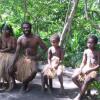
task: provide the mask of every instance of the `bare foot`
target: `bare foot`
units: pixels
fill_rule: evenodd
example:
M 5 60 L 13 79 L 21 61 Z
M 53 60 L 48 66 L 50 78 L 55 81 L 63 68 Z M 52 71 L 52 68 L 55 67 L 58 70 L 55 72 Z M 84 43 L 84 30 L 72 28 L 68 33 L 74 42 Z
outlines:
M 11 82 L 10 84 L 9 82 L 9 86 L 8 89 L 4 90 L 7 92 L 12 91 L 10 90 L 14 89 L 15 84 Z

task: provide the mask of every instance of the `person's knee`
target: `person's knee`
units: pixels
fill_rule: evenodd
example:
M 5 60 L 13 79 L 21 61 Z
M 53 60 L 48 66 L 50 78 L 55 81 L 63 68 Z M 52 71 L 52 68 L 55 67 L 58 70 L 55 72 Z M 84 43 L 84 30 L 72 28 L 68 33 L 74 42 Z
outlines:
M 25 79 L 29 81 L 30 81 L 35 78 L 35 77 L 37 73 L 38 72 L 34 72 L 27 78 L 29 79 Z
M 23 81 L 23 84 L 27 84 L 35 78 L 37 72 L 35 72 L 31 74 L 28 78 Z

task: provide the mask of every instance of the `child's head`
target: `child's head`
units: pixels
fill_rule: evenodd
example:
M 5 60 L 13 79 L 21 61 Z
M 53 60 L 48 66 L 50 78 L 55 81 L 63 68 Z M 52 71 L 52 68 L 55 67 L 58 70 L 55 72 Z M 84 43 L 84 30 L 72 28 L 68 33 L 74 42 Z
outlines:
M 98 39 L 95 35 L 91 35 L 91 37 L 90 35 L 87 41 L 87 47 L 90 48 L 94 48 L 98 41 Z
M 50 37 L 50 41 L 52 45 L 53 46 L 58 46 L 59 44 L 60 38 L 58 34 L 54 34 Z

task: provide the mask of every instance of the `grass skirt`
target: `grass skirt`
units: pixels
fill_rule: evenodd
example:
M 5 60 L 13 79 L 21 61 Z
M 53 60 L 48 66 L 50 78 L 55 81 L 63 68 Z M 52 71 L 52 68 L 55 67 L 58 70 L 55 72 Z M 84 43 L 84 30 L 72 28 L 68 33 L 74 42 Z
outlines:
M 6 81 L 9 81 L 9 77 L 8 70 L 10 66 L 11 66 L 14 59 L 14 54 L 10 53 L 0 53 L 0 79 L 2 79 Z
M 30 59 L 24 56 L 20 57 L 19 57 L 18 61 L 16 63 L 16 67 L 17 69 L 15 75 L 16 80 L 21 81 L 22 82 L 30 76 L 31 76 L 31 74 L 37 71 L 37 70 L 36 66 L 37 68 L 36 64 L 37 65 L 36 61 Z M 12 65 L 14 58 L 15 55 L 11 53 L 0 53 L 0 80 L 3 79 L 3 80 L 8 82 L 9 80 L 10 82 L 9 72 L 8 74 L 9 70 L 8 72 L 10 66 Z
M 17 68 L 16 77 L 17 80 L 22 82 L 30 76 L 31 76 L 32 73 L 37 72 L 37 65 L 36 61 L 32 60 L 31 59 L 26 57 L 27 56 L 23 56 L 21 57 L 20 57 L 16 64 Z
M 54 78 L 58 73 L 62 73 L 64 69 L 64 65 L 60 64 L 59 59 L 58 57 L 54 56 L 51 60 L 51 65 L 47 64 L 45 65 L 43 71 L 42 70 L 43 76 L 47 76 L 49 78 Z
M 97 76 L 97 71 L 93 71 L 87 74 L 85 74 L 81 73 L 78 78 L 80 81 L 84 81 L 86 78 L 90 78 L 95 79 Z

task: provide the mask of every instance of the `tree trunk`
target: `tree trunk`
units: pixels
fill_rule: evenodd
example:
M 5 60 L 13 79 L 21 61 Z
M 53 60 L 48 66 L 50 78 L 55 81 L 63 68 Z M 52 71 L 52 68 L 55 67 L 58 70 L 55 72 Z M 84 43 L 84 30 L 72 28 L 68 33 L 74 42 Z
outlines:
M 69 0 L 68 8 L 65 19 L 65 24 L 67 22 L 69 13 L 70 13 L 71 9 L 70 10 L 71 6 L 71 0 Z
M 85 13 L 85 17 L 88 21 L 89 18 L 88 13 L 87 3 L 87 0 L 84 0 L 85 5 L 84 8 Z
M 72 22 L 76 9 L 76 8 L 78 4 L 78 1 L 80 0 L 73 0 L 72 2 L 72 6 L 71 11 L 68 17 L 68 19 L 64 26 L 62 33 L 60 37 L 60 41 L 59 45 L 61 46 L 63 43 L 66 36 L 66 32 L 67 33 L 67 37 L 68 37 L 70 30 Z

